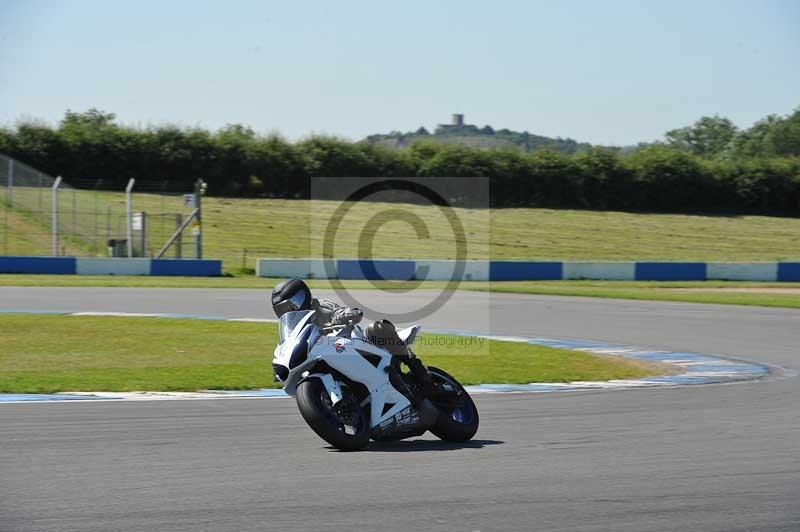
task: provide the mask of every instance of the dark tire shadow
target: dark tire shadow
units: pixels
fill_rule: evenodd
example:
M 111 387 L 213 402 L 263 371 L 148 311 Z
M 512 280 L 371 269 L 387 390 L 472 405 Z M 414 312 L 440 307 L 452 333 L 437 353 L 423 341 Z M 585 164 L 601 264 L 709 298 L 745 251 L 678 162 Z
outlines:
M 450 442 L 439 440 L 408 440 L 388 441 L 382 442 L 373 440 L 365 450 L 369 452 L 420 452 L 443 451 L 453 451 L 463 449 L 478 449 L 493 445 L 500 445 L 506 442 L 495 440 L 486 440 L 476 439 L 464 442 Z

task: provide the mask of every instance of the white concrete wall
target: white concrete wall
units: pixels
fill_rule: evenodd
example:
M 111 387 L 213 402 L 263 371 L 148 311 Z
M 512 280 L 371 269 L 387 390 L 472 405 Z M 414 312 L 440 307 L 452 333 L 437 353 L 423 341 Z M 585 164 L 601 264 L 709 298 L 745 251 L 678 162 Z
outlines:
M 84 258 L 78 257 L 76 260 L 76 273 L 79 275 L 150 275 L 151 260 L 147 258 Z
M 263 258 L 257 260 L 256 267 L 256 276 L 261 277 L 288 277 L 311 278 L 319 278 L 323 279 L 328 277 L 325 270 L 324 263 L 325 261 L 321 259 L 283 259 Z M 333 261 L 333 268 L 335 272 L 335 261 Z
M 774 262 L 772 263 L 707 263 L 707 279 L 712 280 L 760 281 L 777 281 L 778 264 Z
M 608 280 L 635 280 L 635 262 L 563 262 L 563 279 L 585 279 Z
M 453 274 L 457 261 L 453 260 L 415 260 L 416 270 L 415 279 L 434 280 L 450 280 Z M 465 268 L 463 278 L 466 281 L 489 281 L 489 261 L 481 260 L 470 260 L 465 262 Z M 421 268 L 428 268 L 427 275 Z

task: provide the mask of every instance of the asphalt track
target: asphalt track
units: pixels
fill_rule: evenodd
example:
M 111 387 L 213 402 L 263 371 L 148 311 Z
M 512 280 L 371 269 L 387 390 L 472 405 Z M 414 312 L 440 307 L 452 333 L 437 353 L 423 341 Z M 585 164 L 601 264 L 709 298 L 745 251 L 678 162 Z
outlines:
M 430 438 L 372 446 L 368 452 L 347 454 L 329 450 L 303 423 L 290 399 L 255 399 L 126 403 L 0 404 L 0 531 L 88 531 L 404 530 L 715 531 L 800 530 L 800 381 L 793 374 L 800 366 L 800 310 L 474 293 L 458 293 L 443 310 L 426 320 L 425 325 L 531 336 L 586 339 L 733 356 L 774 365 L 770 379 L 737 384 L 655 389 L 530 395 L 514 394 L 476 397 L 483 421 L 475 442 L 449 446 Z M 239 317 L 265 315 L 264 294 L 249 290 L 195 290 L 92 288 L 0 288 L 0 310 L 169 312 Z M 428 296 L 418 292 L 389 297 L 392 307 L 407 309 Z M 363 292 L 365 303 L 386 299 L 377 292 Z

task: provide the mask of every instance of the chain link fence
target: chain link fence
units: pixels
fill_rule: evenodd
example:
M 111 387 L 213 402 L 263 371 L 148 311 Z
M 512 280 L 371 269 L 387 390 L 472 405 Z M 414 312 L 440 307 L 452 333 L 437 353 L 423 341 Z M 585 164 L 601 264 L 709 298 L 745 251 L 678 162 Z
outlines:
M 191 185 L 183 185 L 181 192 L 172 184 L 154 182 L 133 184 L 129 213 L 125 191 L 106 190 L 111 186 L 102 179 L 90 180 L 73 180 L 70 184 L 39 171 L 25 164 L 0 154 L 0 255 L 40 256 L 45 255 L 96 257 L 118 256 L 155 257 L 172 238 L 172 243 L 163 253 L 164 258 L 196 258 L 196 228 L 187 223 L 186 229 L 173 239 L 176 230 L 184 226 L 194 207 L 184 192 L 191 191 Z

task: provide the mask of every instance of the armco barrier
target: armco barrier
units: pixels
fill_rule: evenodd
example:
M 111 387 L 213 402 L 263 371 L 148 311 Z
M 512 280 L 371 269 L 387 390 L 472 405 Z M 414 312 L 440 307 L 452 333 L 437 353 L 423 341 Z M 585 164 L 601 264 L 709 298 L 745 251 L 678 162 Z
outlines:
M 719 262 L 658 262 L 652 261 L 632 262 L 491 261 L 481 260 L 469 260 L 462 263 L 464 269 L 460 279 L 468 281 L 561 280 L 575 279 L 606 280 L 678 281 L 727 280 L 743 281 L 800 281 L 800 262 L 725 263 Z M 338 259 L 330 261 L 329 268 L 335 278 L 346 279 L 427 280 L 451 280 L 459 263 L 453 260 L 363 259 Z M 275 277 L 328 278 L 322 259 L 281 259 L 263 258 L 257 261 L 256 270 L 258 277 Z
M 0 256 L 0 273 L 37 274 L 117 275 L 189 276 L 218 276 L 222 274 L 222 260 L 192 259 L 164 259 L 128 258 L 37 257 Z

